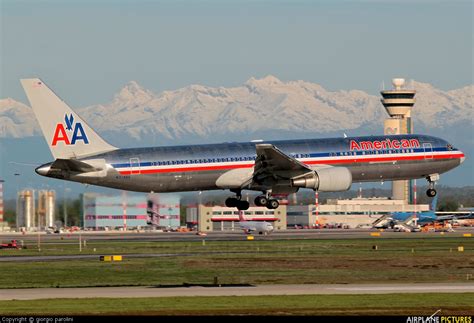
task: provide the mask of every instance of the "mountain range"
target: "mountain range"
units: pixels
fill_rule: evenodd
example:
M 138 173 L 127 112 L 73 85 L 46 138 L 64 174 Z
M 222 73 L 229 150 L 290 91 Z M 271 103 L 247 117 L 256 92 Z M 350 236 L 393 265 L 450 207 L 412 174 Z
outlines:
M 378 97 L 359 90 L 341 91 L 330 91 L 317 84 L 303 81 L 294 81 L 284 82 L 271 75 L 260 79 L 251 78 L 241 86 L 229 88 L 192 85 L 173 91 L 167 91 L 157 94 L 140 86 L 137 82 L 132 81 L 127 84 L 116 94 L 111 102 L 75 109 L 83 118 L 106 137 L 114 138 L 116 133 L 127 134 L 129 141 L 156 141 L 160 142 L 176 140 L 182 142 L 218 138 L 227 140 L 244 135 L 265 133 L 316 134 L 323 134 L 341 131 L 370 133 L 381 132 L 383 121 L 387 115 Z M 474 84 L 456 90 L 446 91 L 438 89 L 427 83 L 413 82 L 410 86 L 417 91 L 416 102 L 413 112 L 415 130 L 437 129 L 444 130 L 458 124 L 474 125 Z M 39 135 L 39 127 L 28 106 L 11 98 L 0 100 L 0 137 L 17 138 Z

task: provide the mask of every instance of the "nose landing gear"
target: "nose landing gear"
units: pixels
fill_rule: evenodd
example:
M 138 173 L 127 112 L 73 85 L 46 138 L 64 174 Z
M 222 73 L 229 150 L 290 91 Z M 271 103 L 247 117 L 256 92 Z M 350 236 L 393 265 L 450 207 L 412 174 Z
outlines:
M 426 177 L 429 187 L 426 193 L 428 197 L 435 197 L 437 194 L 437 192 L 435 188 L 435 182 L 439 180 L 439 174 L 433 174 Z
M 434 189 L 431 189 L 431 188 L 427 190 L 426 193 L 428 197 L 435 197 L 437 193 L 438 192 Z

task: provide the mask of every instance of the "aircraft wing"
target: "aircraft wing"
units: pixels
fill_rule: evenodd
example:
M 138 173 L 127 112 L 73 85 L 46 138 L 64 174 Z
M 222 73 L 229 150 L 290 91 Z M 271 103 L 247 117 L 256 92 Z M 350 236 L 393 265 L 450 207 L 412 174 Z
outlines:
M 274 171 L 296 171 L 305 172 L 312 171 L 308 167 L 294 158 L 287 155 L 280 150 L 276 147 L 271 144 L 257 144 L 256 146 L 257 160 L 256 158 L 255 171 L 264 169 Z
M 458 220 L 469 219 L 473 218 L 469 215 L 460 215 L 452 214 L 450 215 L 444 215 L 436 216 L 436 220 L 438 221 L 453 220 Z
M 273 186 L 275 183 L 284 181 L 313 171 L 308 166 L 300 162 L 294 158 L 284 153 L 272 144 L 256 144 L 256 151 L 257 157 L 255 163 L 251 186 Z
M 286 154 L 271 144 L 256 144 L 256 157 L 253 169 L 249 168 L 235 169 L 229 171 L 220 176 L 216 182 L 217 186 L 224 189 L 246 189 L 260 191 L 272 190 L 273 193 L 278 194 L 294 193 L 298 191 L 299 187 L 291 184 L 294 179 L 314 174 L 315 170 L 294 158 Z M 326 169 L 333 166 L 323 165 L 318 166 Z

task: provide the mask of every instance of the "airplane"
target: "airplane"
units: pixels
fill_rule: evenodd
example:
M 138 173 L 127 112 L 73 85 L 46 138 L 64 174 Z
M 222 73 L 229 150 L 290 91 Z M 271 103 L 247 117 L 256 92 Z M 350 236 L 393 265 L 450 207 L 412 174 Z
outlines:
M 143 192 L 176 192 L 180 191 L 229 190 L 236 195 L 225 200 L 226 206 L 244 210 L 249 208 L 250 203 L 242 199 L 242 190 L 262 191 L 262 195 L 255 197 L 255 205 L 274 209 L 279 206 L 279 201 L 271 195 L 295 193 L 300 189 L 311 189 L 315 191 L 347 191 L 354 182 L 367 182 L 426 178 L 429 184 L 428 195 L 432 197 L 436 195 L 435 184 L 441 174 L 459 166 L 465 159 L 465 154 L 443 139 L 425 135 L 393 135 L 314 139 L 247 142 L 120 149 L 109 144 L 102 138 L 39 78 L 20 80 L 55 160 L 34 169 L 39 175 L 59 179 L 125 190 Z
M 462 221 L 468 220 L 470 215 L 469 212 L 436 212 L 436 208 L 438 199 L 438 195 L 436 195 L 431 202 L 430 207 L 428 211 L 416 212 L 416 214 L 413 212 L 393 212 L 388 220 L 390 220 L 390 225 L 395 228 L 398 225 L 402 225 L 416 215 L 418 224 L 423 225 L 428 223 L 448 221 L 459 223 L 468 223 L 468 221 L 464 222 Z
M 391 214 L 392 220 L 398 222 L 405 222 L 410 218 L 416 215 L 418 224 L 423 224 L 433 222 L 439 220 L 436 214 L 436 208 L 438 199 L 438 195 L 436 195 L 431 202 L 430 207 L 428 211 L 416 212 L 417 213 L 411 212 L 395 212 Z
M 248 221 L 243 218 L 243 213 L 241 210 L 239 213 L 239 222 L 241 229 L 243 229 L 245 233 L 257 232 L 260 234 L 264 234 L 266 235 L 270 233 L 274 230 L 273 226 L 269 223 L 264 221 Z
M 464 218 L 460 218 L 456 216 L 454 216 L 453 215 L 452 220 L 453 225 L 460 226 L 470 226 L 470 227 L 474 226 L 474 218 L 472 218 L 472 215 L 470 218 L 466 217 Z
M 474 226 L 474 216 L 473 212 L 454 211 L 452 212 L 436 212 L 437 216 L 437 221 L 450 221 L 453 225 L 464 226 Z

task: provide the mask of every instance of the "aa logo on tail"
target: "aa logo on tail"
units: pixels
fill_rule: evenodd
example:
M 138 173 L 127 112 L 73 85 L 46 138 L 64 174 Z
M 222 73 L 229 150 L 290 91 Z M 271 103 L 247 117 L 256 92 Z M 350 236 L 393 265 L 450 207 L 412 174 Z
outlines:
M 65 121 L 66 129 L 63 123 L 58 123 L 55 128 L 54 135 L 52 141 L 52 146 L 56 146 L 59 142 L 63 141 L 65 145 L 75 145 L 77 141 L 82 140 L 85 144 L 89 144 L 89 141 L 81 123 L 79 122 L 74 123 L 74 117 L 72 113 L 69 116 L 65 113 Z

